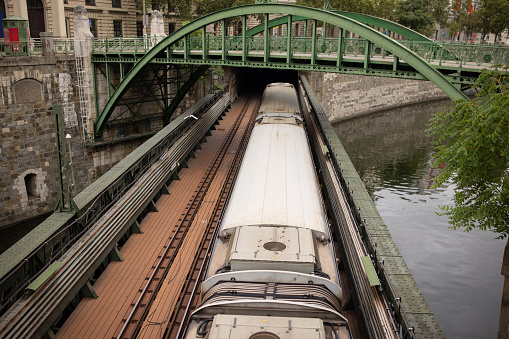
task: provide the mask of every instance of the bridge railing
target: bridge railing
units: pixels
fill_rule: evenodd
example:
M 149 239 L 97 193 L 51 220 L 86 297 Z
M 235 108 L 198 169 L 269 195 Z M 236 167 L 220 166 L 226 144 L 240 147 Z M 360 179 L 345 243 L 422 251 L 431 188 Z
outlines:
M 32 38 L 27 42 L 6 42 L 4 41 L 0 42 L 0 56 L 18 56 L 25 55 L 23 56 L 42 55 L 43 53 L 43 41 L 39 38 Z
M 74 43 L 74 39 L 68 38 L 55 38 L 53 39 L 54 45 L 54 53 L 57 54 L 74 54 L 74 48 L 75 44 Z

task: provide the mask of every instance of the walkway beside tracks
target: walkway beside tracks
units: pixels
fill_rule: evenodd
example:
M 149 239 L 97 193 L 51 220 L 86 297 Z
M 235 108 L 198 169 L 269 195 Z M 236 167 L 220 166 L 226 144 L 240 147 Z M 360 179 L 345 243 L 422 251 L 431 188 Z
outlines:
M 156 203 L 158 211 L 149 213 L 140 225 L 144 234 L 135 234 L 129 238 L 120 251 L 124 261 L 111 263 L 94 284 L 94 288 L 98 295 L 97 299 L 84 298 L 57 334 L 58 338 L 109 338 L 117 336 L 127 320 L 149 279 L 169 241 L 175 233 L 195 195 L 199 193 L 199 187 L 207 178 L 207 174 L 241 112 L 245 100 L 237 100 L 212 133 L 195 153 L 196 158 L 187 161 L 188 168 L 183 168 L 179 173 L 180 180 L 174 180 L 168 187 L 170 195 L 162 195 Z M 140 322 L 140 337 L 159 337 L 163 335 L 173 310 L 182 302 L 178 296 L 184 284 L 193 274 L 189 270 L 199 248 L 200 241 L 207 233 L 205 229 L 211 219 L 223 186 L 251 117 L 255 106 L 251 105 L 245 115 L 241 117 L 236 130 L 213 179 L 210 183 L 197 212 L 188 226 L 187 234 L 179 248 L 171 248 L 165 255 L 174 259 L 158 269 L 167 269 L 167 277 L 161 277 L 161 287 L 144 323 L 135 310 L 135 316 L 129 322 Z M 128 337 L 134 329 L 130 329 L 121 337 Z M 140 302 L 146 305 L 145 295 Z

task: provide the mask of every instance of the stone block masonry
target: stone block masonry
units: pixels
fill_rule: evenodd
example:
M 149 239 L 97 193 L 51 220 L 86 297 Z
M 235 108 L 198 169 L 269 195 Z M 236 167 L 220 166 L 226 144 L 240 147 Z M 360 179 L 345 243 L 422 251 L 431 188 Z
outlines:
M 430 81 L 414 80 L 368 76 L 364 76 L 330 73 L 307 72 L 306 75 L 331 122 L 336 122 L 353 117 L 388 109 L 404 105 L 438 99 L 448 98 L 444 92 Z
M 74 67 L 74 58 L 65 56 L 51 57 L 7 57 L 0 59 L 0 160 L 2 164 L 0 168 L 0 228 L 53 210 L 57 201 L 59 168 L 57 162 L 57 154 L 55 140 L 55 120 L 53 108 L 54 104 L 64 104 L 66 133 L 70 135 L 71 139 L 66 139 L 68 152 L 72 151 L 72 170 L 69 174 L 74 195 L 90 184 L 88 169 L 94 165 L 84 145 L 76 119 L 74 108 L 78 101 L 76 90 L 72 83 L 76 77 Z

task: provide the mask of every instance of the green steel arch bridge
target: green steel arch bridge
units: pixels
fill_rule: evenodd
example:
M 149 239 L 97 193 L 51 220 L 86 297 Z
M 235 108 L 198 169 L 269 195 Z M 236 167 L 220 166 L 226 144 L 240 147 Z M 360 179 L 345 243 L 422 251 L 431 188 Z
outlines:
M 135 81 L 142 70 L 152 69 L 153 74 L 151 86 L 158 91 L 164 124 L 169 123 L 172 114 L 187 92 L 210 66 L 223 66 L 328 72 L 422 80 L 429 80 L 445 92 L 452 100 L 467 99 L 461 88 L 469 88 L 484 68 L 495 68 L 509 63 L 509 48 L 501 46 L 436 43 L 416 32 L 390 21 L 362 14 L 317 9 L 293 5 L 270 3 L 261 3 L 227 9 L 204 16 L 184 26 L 167 37 L 147 40 L 133 38 L 95 39 L 92 56 L 95 77 L 98 68 L 107 80 L 107 102 L 100 112 L 96 91 L 96 121 L 94 129 L 95 137 L 100 140 L 106 127 L 112 120 L 121 120 L 125 113 L 135 116 L 140 115 L 135 110 L 145 99 L 123 99 L 124 94 Z M 338 37 L 330 37 L 317 33 L 318 25 L 338 27 Z M 228 22 L 235 20 L 241 28 L 241 35 L 233 36 L 227 34 Z M 247 29 L 248 16 L 264 17 L 263 23 L 251 29 Z M 304 27 L 304 36 L 298 36 L 291 30 L 294 22 L 301 22 Z M 178 82 L 178 91 L 169 94 L 161 83 Z M 270 30 L 278 26 L 285 26 L 285 36 L 271 36 Z M 110 78 L 110 69 L 118 66 L 120 78 L 116 85 Z M 207 35 L 206 26 L 220 27 L 221 34 L 215 36 Z M 409 40 L 397 41 L 389 37 L 392 31 Z M 177 77 L 171 79 L 167 76 L 173 66 Z M 346 31 L 354 33 L 361 38 L 346 38 Z M 127 108 L 118 112 L 112 117 L 114 111 L 120 104 Z M 147 96 L 156 97 L 153 92 Z

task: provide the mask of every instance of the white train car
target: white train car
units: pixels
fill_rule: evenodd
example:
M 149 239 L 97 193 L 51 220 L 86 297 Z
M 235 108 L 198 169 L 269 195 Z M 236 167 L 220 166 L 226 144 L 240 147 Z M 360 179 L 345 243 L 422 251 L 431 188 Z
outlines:
M 243 338 L 247 339 L 282 338 L 349 338 L 347 321 L 340 313 L 341 291 L 333 247 L 329 240 L 330 232 L 318 183 L 294 87 L 287 83 L 269 84 L 265 90 L 259 112 L 221 227 L 214 249 L 206 278 L 202 285 L 202 304 L 194 313 L 187 334 L 187 338 Z

